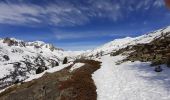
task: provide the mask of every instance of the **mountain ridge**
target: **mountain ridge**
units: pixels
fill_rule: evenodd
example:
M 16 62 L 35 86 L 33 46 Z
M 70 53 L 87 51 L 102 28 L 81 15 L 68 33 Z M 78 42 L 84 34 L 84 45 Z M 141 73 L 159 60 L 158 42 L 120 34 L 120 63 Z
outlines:
M 166 26 L 168 27 L 165 27 L 161 29 L 147 33 L 143 35 L 137 37 L 131 38 L 133 37 L 127 37 L 119 39 L 116 39 L 103 45 L 92 50 L 88 52 L 86 52 L 80 56 L 87 57 L 94 57 L 102 54 L 104 55 L 112 52 L 116 52 L 118 50 L 126 47 L 130 45 L 142 44 L 148 43 L 152 41 L 157 38 L 159 38 L 162 34 L 166 34 L 165 33 L 170 31 L 170 26 Z
M 13 67 L 4 65 L 5 63 L 9 64 L 7 60 L 12 58 L 10 57 L 0 55 L 3 60 L 0 64 L 6 67 L 15 68 L 10 73 L 11 76 L 5 77 L 4 79 L 0 79 L 0 86 L 6 85 L 0 89 L 7 87 L 12 86 L 6 89 L 0 94 L 0 98 L 9 98 L 14 97 L 18 100 L 14 94 L 18 95 L 23 92 L 24 98 L 27 98 L 26 92 L 33 95 L 30 91 L 33 87 L 39 89 L 43 89 L 45 92 L 41 97 L 37 91 L 35 94 L 35 98 L 46 98 L 46 89 L 42 87 L 48 87 L 41 79 L 45 78 L 51 79 L 49 75 L 57 75 L 57 78 L 46 83 L 50 84 L 55 82 L 56 88 L 62 87 L 62 89 L 56 92 L 58 100 L 62 98 L 66 99 L 73 98 L 78 98 L 82 96 L 88 97 L 89 94 L 86 91 L 90 88 L 84 88 L 84 81 L 88 80 L 85 86 L 93 88 L 93 96 L 92 95 L 88 98 L 97 98 L 96 93 L 102 100 L 108 95 L 104 92 L 108 92 L 109 94 L 114 93 L 110 87 L 111 84 L 114 84 L 114 88 L 118 92 L 122 92 L 129 93 L 131 89 L 136 93 L 135 95 L 140 95 L 140 92 L 136 92 L 141 89 L 141 93 L 145 93 L 146 86 L 151 85 L 147 78 L 152 78 L 151 82 L 155 86 L 149 87 L 149 89 L 157 89 L 156 85 L 158 87 L 158 91 L 162 91 L 161 84 L 169 87 L 168 82 L 169 84 L 169 73 L 168 75 L 169 68 L 164 64 L 170 64 L 170 60 L 168 57 L 170 47 L 170 26 L 135 38 L 128 37 L 121 39 L 117 39 L 105 44 L 104 45 L 93 50 L 81 53 L 75 54 L 71 54 L 71 51 L 67 52 L 61 50 L 57 51 L 56 50 L 52 51 L 48 48 L 43 51 L 43 47 L 38 50 L 32 48 L 30 51 L 36 52 L 31 58 L 23 61 L 21 61 L 22 57 L 24 53 L 21 52 L 17 54 L 22 55 L 20 60 L 17 62 L 13 63 Z M 53 63 L 55 66 L 47 65 L 49 59 L 54 56 L 62 58 L 53 58 L 53 60 L 58 62 Z M 150 93 L 150 91 L 146 91 L 147 98 L 160 98 L 153 93 Z M 48 68 L 39 74 L 35 74 L 36 69 L 40 67 L 44 68 Z M 24 62 L 31 63 L 33 69 L 29 70 L 30 66 L 23 66 Z M 62 65 L 63 57 L 64 59 L 67 55 L 68 60 L 67 64 Z M 18 46 L 6 45 L 7 49 L 11 50 L 13 48 Z M 162 68 L 159 75 L 154 70 L 158 68 Z M 140 87 L 140 83 L 132 83 L 136 79 L 143 84 Z M 122 87 L 125 85 L 129 86 L 125 92 Z M 109 100 L 113 100 L 110 98 L 115 98 L 116 92 L 113 96 L 108 96 Z M 53 88 L 48 88 L 50 92 L 57 91 Z M 127 71 L 131 73 L 129 77 L 126 78 Z M 26 68 L 24 75 L 17 73 L 22 73 L 24 68 Z M 72 77 L 70 75 L 74 74 L 74 72 L 77 72 L 76 76 Z M 133 93 L 132 93 L 130 98 L 136 98 Z M 37 86 L 37 85 L 35 81 L 44 86 Z M 149 64 L 154 64 L 154 67 L 149 67 Z M 121 69 L 123 72 L 123 76 L 117 76 L 121 74 Z M 21 48 L 24 50 L 25 47 L 21 45 L 20 49 Z M 36 42 L 42 46 L 42 42 Z M 138 86 L 133 88 L 133 84 L 135 84 Z M 137 75 L 141 73 L 142 78 Z M 27 75 L 28 71 L 33 72 Z M 147 77 L 142 73 L 147 73 Z M 64 83 L 61 82 L 60 79 L 64 80 Z M 166 96 L 164 92 L 160 94 Z M 102 81 L 103 75 L 105 81 Z M 66 72 L 66 76 L 62 74 Z M 130 78 L 134 76 L 134 80 Z M 154 83 L 156 82 L 161 85 L 155 84 Z M 170 91 L 163 90 L 169 93 Z M 18 85 L 11 86 L 11 85 L 16 84 Z M 74 85 L 77 83 L 78 87 Z M 0 48 L 0 54 L 2 51 Z M 121 83 L 123 86 L 119 86 Z M 95 88 L 97 92 L 94 92 Z M 125 97 L 129 99 L 129 96 Z M 117 98 L 123 98 L 122 96 Z M 136 97 L 139 98 L 144 98 L 142 97 Z M 163 52 L 167 50 L 168 52 Z M 92 70 L 93 72 L 89 74 Z M 113 76 L 115 80 L 112 79 Z M 25 52 L 29 50 L 25 50 Z M 50 93 L 49 96 L 54 97 L 50 95 Z M 70 55 L 66 54 L 69 53 Z M 112 82 L 114 83 L 107 83 Z M 118 78 L 121 77 L 121 79 Z
M 43 68 L 48 69 L 62 64 L 64 57 L 68 57 L 69 60 L 75 59 L 72 53 L 72 56 L 70 56 L 70 53 L 65 51 L 62 49 L 54 47 L 52 44 L 47 44 L 41 41 L 27 42 L 26 42 L 22 40 L 18 40 L 14 38 L 3 38 L 5 39 L 0 39 L 0 69 L 2 72 L 0 75 L 0 88 L 3 88 L 12 84 L 16 82 L 17 81 L 22 81 L 28 78 L 30 74 L 31 75 L 36 74 L 36 71 L 38 68 L 45 69 Z

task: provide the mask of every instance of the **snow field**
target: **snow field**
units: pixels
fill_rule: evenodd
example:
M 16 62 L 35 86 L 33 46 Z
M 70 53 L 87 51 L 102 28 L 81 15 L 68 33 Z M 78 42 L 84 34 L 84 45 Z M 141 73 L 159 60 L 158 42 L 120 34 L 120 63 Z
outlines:
M 74 70 L 79 68 L 85 65 L 84 63 L 76 63 L 71 67 L 70 71 L 74 71 Z
M 102 65 L 100 69 L 95 72 L 92 76 L 97 88 L 97 100 L 170 100 L 170 77 L 169 79 L 170 74 L 170 72 L 169 74 L 170 69 L 163 67 L 164 68 L 163 72 L 159 73 L 154 72 L 154 68 L 149 66 L 150 64 L 151 63 L 133 62 L 127 62 L 120 65 L 116 65 L 115 62 L 123 58 L 122 56 L 111 57 L 109 56 L 105 56 L 101 58 L 102 64 Z

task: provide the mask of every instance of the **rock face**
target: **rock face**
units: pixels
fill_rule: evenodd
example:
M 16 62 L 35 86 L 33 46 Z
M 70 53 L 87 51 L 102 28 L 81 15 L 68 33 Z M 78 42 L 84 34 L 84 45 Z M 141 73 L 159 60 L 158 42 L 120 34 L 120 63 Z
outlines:
M 21 41 L 16 41 L 15 39 L 7 38 L 9 37 L 3 39 L 3 43 L 5 43 L 9 46 L 16 46 L 25 47 L 25 42 Z
M 96 88 L 93 81 L 91 77 L 92 77 L 91 74 L 95 71 L 100 68 L 100 62 L 95 61 L 91 60 L 78 60 L 73 63 L 80 63 L 80 62 L 85 64 L 85 65 L 79 68 L 74 70 L 75 71 L 70 71 L 70 70 L 73 65 L 71 65 L 60 71 L 52 73 L 46 73 L 45 75 L 38 79 L 30 81 L 30 82 L 23 83 L 20 85 L 15 85 L 11 87 L 5 91 L 0 94 L 0 100 L 10 100 L 12 97 L 12 100 L 95 100 L 97 99 Z
M 8 56 L 6 55 L 4 55 L 3 58 L 8 61 L 9 60 L 10 60 Z
M 47 71 L 47 67 L 43 66 L 39 66 L 36 70 L 36 74 L 39 74 L 45 71 L 46 69 Z
M 6 38 L 4 39 L 0 39 L 0 71 L 1 69 L 0 78 L 0 89 L 2 89 L 13 84 L 17 81 L 21 82 L 22 81 L 26 79 L 31 75 L 33 75 L 37 73 L 40 73 L 49 68 L 55 67 L 59 65 L 63 60 L 65 56 L 69 56 L 61 49 L 57 48 L 50 44 L 46 44 L 46 43 L 40 41 L 30 42 L 26 42 L 12 38 Z

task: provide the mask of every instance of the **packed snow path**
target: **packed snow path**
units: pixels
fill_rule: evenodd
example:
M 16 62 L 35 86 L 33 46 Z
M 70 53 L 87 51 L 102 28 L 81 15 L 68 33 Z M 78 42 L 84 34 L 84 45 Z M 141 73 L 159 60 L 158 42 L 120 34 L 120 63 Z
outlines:
M 163 72 L 159 73 L 153 72 L 154 68 L 149 66 L 149 63 L 133 62 L 127 62 L 120 65 L 116 65 L 115 62 L 123 58 L 120 56 L 113 57 L 105 56 L 101 58 L 102 64 L 100 69 L 98 70 L 92 75 L 97 88 L 97 96 L 98 94 L 97 100 L 170 100 L 170 69 L 164 67 L 164 68 Z

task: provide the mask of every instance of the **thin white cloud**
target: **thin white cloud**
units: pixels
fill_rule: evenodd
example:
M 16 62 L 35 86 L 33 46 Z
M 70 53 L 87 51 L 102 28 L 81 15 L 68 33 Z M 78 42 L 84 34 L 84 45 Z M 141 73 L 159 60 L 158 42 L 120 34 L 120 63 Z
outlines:
M 80 39 L 91 38 L 95 38 L 108 37 L 123 36 L 127 36 L 127 34 L 131 36 L 135 35 L 131 33 L 116 32 L 115 33 L 113 32 L 108 32 L 94 31 L 90 31 L 88 32 L 83 32 L 85 33 L 81 32 L 82 33 L 78 32 L 73 33 L 69 32 L 70 33 L 64 32 L 60 32 L 56 33 L 55 37 L 56 37 L 57 40 L 61 40 L 72 39 Z
M 73 50 L 77 51 L 82 50 L 91 50 L 97 47 L 99 45 L 69 45 L 67 46 L 60 46 L 65 49 L 63 50 Z
M 40 23 L 41 21 L 35 17 L 39 15 L 39 8 L 35 6 L 29 7 L 31 6 L 26 5 L 22 5 L 10 4 L 0 3 L 0 23 L 4 23 L 17 24 L 31 23 L 33 22 Z
M 90 9 L 87 10 L 91 10 L 95 13 L 94 15 L 98 16 L 96 17 L 100 17 L 103 18 L 101 17 L 112 19 L 115 21 L 118 19 L 120 19 L 122 17 L 122 13 L 124 13 L 120 10 L 122 10 L 121 7 L 121 3 L 107 0 L 108 1 L 104 0 L 92 0 L 90 3 L 92 4 L 90 8 L 89 6 Z
M 156 7 L 160 7 L 165 6 L 164 0 L 154 0 L 156 1 L 152 4 Z
M 57 26 L 72 25 L 79 25 L 84 23 L 88 21 L 89 20 L 88 17 L 83 14 L 82 14 L 80 10 L 73 6 L 68 4 L 58 5 L 54 4 L 50 4 L 50 5 L 46 7 L 45 12 L 46 15 L 45 16 L 47 15 L 49 18 L 49 20 L 50 24 L 59 25 Z
M 0 23 L 5 24 L 15 24 L 13 25 L 19 24 L 23 25 L 34 24 L 46 25 L 61 26 L 69 26 L 80 25 L 88 23 L 91 19 L 92 18 L 97 18 L 95 17 L 102 18 L 106 18 L 111 20 L 114 21 L 120 20 L 125 17 L 128 16 L 129 12 L 131 12 L 142 9 L 147 10 L 152 6 L 157 7 L 161 7 L 164 5 L 163 0 L 139 0 L 141 1 L 133 0 L 88 0 L 84 1 L 88 5 L 78 4 L 80 3 L 71 2 L 68 0 L 62 2 L 59 0 L 57 2 L 51 3 L 50 2 L 45 5 L 37 5 L 30 3 L 24 3 L 24 0 L 18 0 L 21 2 L 19 3 L 13 3 L 12 4 L 10 0 L 6 0 L 8 1 L 8 3 L 0 2 Z
M 98 42 L 86 41 L 83 41 L 79 42 L 75 42 L 65 43 L 61 44 L 63 43 L 58 44 L 54 44 L 64 49 L 65 50 L 90 50 L 96 48 L 98 46 L 104 44 L 102 42 Z
M 70 33 L 66 34 L 56 34 L 56 38 L 59 40 L 68 39 L 77 39 L 88 38 L 101 37 L 104 35 L 102 34 L 98 35 L 100 34 L 96 34 L 90 33 L 92 34 L 87 33 L 81 34 L 83 33 L 78 34 L 80 33 L 75 33 L 71 34 L 73 33 Z M 106 34 L 106 36 L 107 36 L 107 35 Z
M 82 14 L 80 13 L 82 12 L 72 6 L 66 6 L 63 4 L 62 6 L 55 4 L 47 4 L 47 6 L 41 6 L 30 4 L 22 4 L 0 3 L 0 23 L 7 24 L 15 24 L 15 25 L 19 24 L 23 25 L 24 24 L 38 24 L 40 23 L 54 25 L 58 26 L 67 25 L 74 25 L 78 24 L 78 25 L 88 21 L 88 18 Z M 78 16 L 78 21 L 77 19 Z

